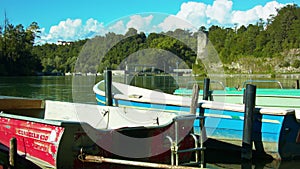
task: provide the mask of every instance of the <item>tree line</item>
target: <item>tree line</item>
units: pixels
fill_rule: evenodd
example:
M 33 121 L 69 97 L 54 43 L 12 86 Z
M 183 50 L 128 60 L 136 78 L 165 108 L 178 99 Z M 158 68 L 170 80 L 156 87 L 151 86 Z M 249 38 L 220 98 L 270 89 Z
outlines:
M 178 61 L 173 59 L 169 59 L 164 51 L 168 51 L 177 56 L 184 61 L 187 67 L 193 68 L 195 72 L 202 73 L 204 68 L 201 63 L 195 64 L 197 53 L 197 34 L 186 30 L 178 29 L 167 32 L 146 34 L 131 28 L 123 35 L 111 32 L 101 36 L 97 36 L 92 39 L 79 40 L 66 45 L 50 44 L 36 45 L 35 42 L 40 36 L 38 23 L 34 22 L 26 28 L 20 24 L 15 26 L 9 23 L 8 19 L 5 16 L 4 26 L 0 27 L 0 75 L 35 75 L 41 73 L 45 74 L 75 72 L 101 72 L 107 67 L 111 67 L 112 69 L 125 68 L 123 61 L 129 56 L 139 53 L 142 63 L 154 63 L 162 66 L 173 64 Z M 289 51 L 300 48 L 300 8 L 295 4 L 286 6 L 278 10 L 277 16 L 272 16 L 265 22 L 261 19 L 255 24 L 244 26 L 229 28 L 214 25 L 208 28 L 200 26 L 199 31 L 204 32 L 218 54 L 224 65 L 229 65 L 233 62 L 239 63 L 248 58 L 260 60 L 261 62 L 275 58 L 284 59 Z M 296 57 L 300 55 L 296 53 L 295 58 L 289 63 L 283 62 L 280 66 L 289 66 L 300 67 L 300 60 Z M 233 71 L 235 70 L 225 66 L 225 70 Z M 132 62 L 135 58 L 129 58 L 128 62 Z M 272 71 L 273 66 L 269 66 L 268 71 Z M 146 57 L 151 54 L 155 57 Z M 185 68 L 183 64 L 178 67 Z M 160 50 L 148 50 L 150 49 L 162 49 Z

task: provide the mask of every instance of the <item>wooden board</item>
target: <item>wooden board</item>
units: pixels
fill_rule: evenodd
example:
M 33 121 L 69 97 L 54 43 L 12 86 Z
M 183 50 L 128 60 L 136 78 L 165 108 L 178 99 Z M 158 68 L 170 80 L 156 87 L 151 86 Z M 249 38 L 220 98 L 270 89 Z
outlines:
M 42 100 L 32 99 L 17 98 L 11 97 L 13 98 L 7 97 L 2 98 L 1 96 L 0 101 L 0 111 L 10 110 L 27 109 L 39 109 L 44 107 L 44 102 Z

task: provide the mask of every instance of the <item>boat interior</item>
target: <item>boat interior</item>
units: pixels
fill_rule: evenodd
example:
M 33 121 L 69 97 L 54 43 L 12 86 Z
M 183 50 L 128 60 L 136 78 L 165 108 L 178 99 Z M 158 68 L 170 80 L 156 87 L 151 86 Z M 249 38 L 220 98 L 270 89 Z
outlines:
M 164 112 L 160 111 L 148 110 L 143 110 L 128 108 L 124 108 L 104 106 L 95 105 L 89 104 L 75 103 L 65 102 L 46 100 L 47 101 L 31 99 L 15 98 L 0 98 L 0 117 L 6 114 L 17 116 L 21 117 L 23 119 L 30 118 L 32 121 L 32 117 L 33 118 L 51 121 L 70 122 L 82 122 L 87 123 L 93 127 L 97 129 L 113 129 L 129 127 L 149 127 L 164 126 L 170 124 L 177 115 L 173 113 Z

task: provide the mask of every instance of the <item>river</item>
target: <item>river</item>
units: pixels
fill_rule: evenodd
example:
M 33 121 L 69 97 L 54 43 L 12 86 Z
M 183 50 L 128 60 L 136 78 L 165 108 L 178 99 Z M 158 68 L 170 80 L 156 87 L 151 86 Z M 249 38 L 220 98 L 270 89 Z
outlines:
M 62 101 L 90 103 L 95 103 L 94 94 L 92 90 L 94 84 L 104 78 L 101 76 L 24 76 L 19 77 L 0 77 L 0 95 L 24 97 Z M 112 81 L 125 82 L 130 83 L 134 85 L 151 89 L 160 90 L 167 93 L 172 93 L 176 88 L 189 86 L 190 88 L 192 84 L 187 82 L 191 81 L 203 81 L 203 77 L 165 76 L 140 76 L 136 78 L 130 77 L 126 79 L 121 76 L 114 76 Z M 230 87 L 241 87 L 246 80 L 277 80 L 281 82 L 284 88 L 290 88 L 295 87 L 295 82 L 298 76 L 283 78 L 284 77 L 276 78 L 270 78 L 267 76 L 262 76 L 257 77 L 244 75 L 245 76 L 228 76 L 224 78 L 222 77 L 212 77 L 211 80 L 215 79 L 223 82 L 223 85 Z M 266 85 L 263 87 L 279 87 L 277 83 L 268 83 L 262 84 L 256 84 L 259 85 Z M 212 88 L 219 88 L 221 87 L 219 83 L 212 84 Z
M 25 77 L 0 77 L 0 95 L 43 99 L 44 100 L 52 100 L 96 104 L 95 97 L 92 89 L 94 84 L 103 79 L 103 76 L 33 76 Z M 171 94 L 176 88 L 189 85 L 188 82 L 193 80 L 202 81 L 204 77 L 200 77 L 164 76 L 149 76 L 129 77 L 125 78 L 121 76 L 114 76 L 112 81 L 124 82 L 143 87 L 163 91 Z M 247 80 L 277 80 L 281 82 L 284 88 L 291 88 L 295 87 L 295 82 L 300 76 L 291 76 L 274 78 L 262 75 L 258 76 L 240 75 L 241 76 L 213 77 L 211 79 L 223 81 L 225 86 L 232 87 L 242 86 L 243 82 Z M 258 169 L 267 168 L 299 168 L 300 164 L 300 161 L 278 162 L 271 161 L 265 162 L 254 162 L 249 165 L 243 165 L 239 162 L 228 162 L 224 163 L 218 162 L 211 162 L 207 164 L 207 168 L 260 168 Z M 273 84 L 266 84 L 266 87 L 278 87 L 276 82 Z M 216 84 L 216 88 L 220 88 L 219 84 Z

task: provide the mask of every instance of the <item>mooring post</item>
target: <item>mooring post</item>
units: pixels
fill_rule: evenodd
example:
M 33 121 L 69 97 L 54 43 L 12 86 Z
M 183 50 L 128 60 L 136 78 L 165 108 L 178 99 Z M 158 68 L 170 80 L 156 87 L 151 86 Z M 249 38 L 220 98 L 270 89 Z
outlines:
M 196 114 L 196 110 L 198 106 L 198 102 L 199 90 L 199 86 L 198 84 L 194 84 L 193 89 L 191 104 L 190 109 L 190 113 L 192 114 Z
M 299 80 L 296 80 L 295 89 L 299 89 Z
M 113 105 L 112 96 L 112 88 L 111 90 L 112 84 L 112 73 L 110 69 L 108 67 L 105 74 L 105 90 L 106 102 L 106 106 L 111 106 Z
M 255 106 L 256 90 L 256 86 L 251 84 L 247 84 L 246 88 L 245 108 L 244 119 L 243 138 L 242 143 L 241 158 L 247 160 L 251 160 L 252 158 L 252 139 L 253 123 Z
M 245 101 L 247 97 L 246 94 L 246 89 L 243 89 L 243 102 L 241 103 L 245 104 Z
M 9 155 L 9 163 L 10 169 L 16 168 L 15 167 L 16 162 L 17 150 L 17 142 L 16 137 L 15 139 L 14 137 L 10 139 Z
M 209 91 L 210 79 L 209 78 L 205 78 L 204 80 L 203 93 L 203 100 L 208 100 L 209 96 Z
M 206 131 L 204 126 L 205 124 L 205 109 L 201 107 L 201 104 L 199 104 L 199 116 L 203 118 L 200 118 L 199 120 L 200 134 L 200 147 L 203 148 L 204 139 L 206 136 Z M 210 84 L 210 80 L 209 78 L 205 78 L 204 80 L 203 91 L 203 100 L 208 100 L 210 93 L 209 88 Z M 204 159 L 204 151 L 201 151 L 200 154 L 200 159 L 201 157 L 200 164 L 201 162 L 201 167 L 206 167 L 206 165 Z

